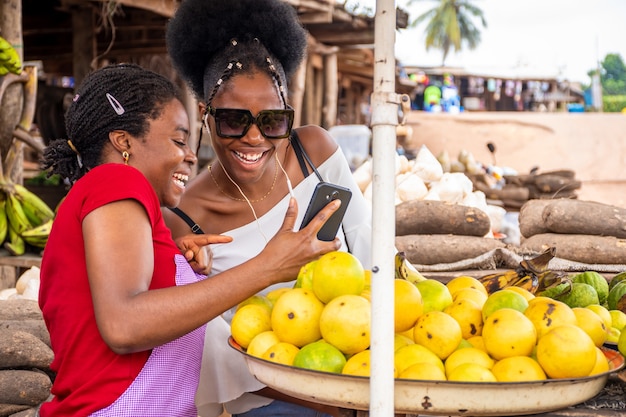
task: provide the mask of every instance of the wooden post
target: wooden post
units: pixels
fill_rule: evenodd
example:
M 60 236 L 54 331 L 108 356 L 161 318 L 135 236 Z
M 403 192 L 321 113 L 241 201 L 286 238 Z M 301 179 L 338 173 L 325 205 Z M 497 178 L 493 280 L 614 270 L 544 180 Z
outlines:
M 12 83 L 6 90 L 4 94 L 0 99 L 0 138 L 0 156 L 3 161 L 13 143 L 13 132 L 20 119 L 23 105 L 22 83 Z M 23 57 L 22 16 L 22 4 L 21 0 L 0 0 L 0 35 L 13 45 L 22 61 Z M 23 152 L 21 148 L 14 169 L 9 175 L 14 182 L 22 182 Z
M 92 63 L 96 55 L 97 49 L 96 38 L 94 28 L 94 15 L 92 5 L 82 6 L 77 5 L 72 10 L 73 46 L 73 67 L 74 85 L 78 86 L 89 72 L 96 67 L 97 63 Z
M 332 51 L 324 56 L 324 96 L 323 98 L 324 102 L 322 110 L 322 127 L 327 129 L 337 124 L 337 113 L 338 91 L 338 73 L 337 56 L 336 51 Z

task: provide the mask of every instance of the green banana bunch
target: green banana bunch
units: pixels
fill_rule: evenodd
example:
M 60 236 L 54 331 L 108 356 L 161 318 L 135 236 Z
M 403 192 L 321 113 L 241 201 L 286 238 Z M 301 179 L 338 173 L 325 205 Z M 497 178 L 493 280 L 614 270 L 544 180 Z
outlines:
M 30 222 L 32 226 L 39 226 L 45 223 L 54 217 L 54 211 L 38 196 L 20 184 L 14 184 L 15 192 L 18 199 L 20 199 L 23 210 Z
M 6 197 L 0 192 L 0 243 L 4 242 L 8 233 L 8 221 L 6 213 Z
M 5 75 L 10 72 L 19 75 L 21 72 L 21 62 L 19 56 L 17 52 L 9 42 L 5 38 L 0 37 L 0 76 Z
M 513 286 L 521 287 L 535 294 L 543 281 L 548 280 L 554 273 L 547 270 L 549 261 L 555 256 L 555 248 L 551 247 L 541 254 L 531 259 L 521 261 L 519 267 L 515 269 L 483 276 L 477 279 L 485 286 L 489 294 L 508 287 Z
M 10 227 L 16 234 L 21 235 L 25 231 L 31 228 L 32 226 L 29 219 L 24 211 L 22 204 L 20 200 L 15 193 L 7 192 L 6 207 L 6 212 L 8 220 Z
M 422 275 L 411 263 L 407 260 L 404 252 L 397 252 L 395 256 L 395 279 L 405 279 L 414 284 L 421 281 L 425 281 L 427 278 Z
M 11 255 L 18 256 L 25 254 L 25 241 L 21 237 L 14 229 L 10 223 L 8 229 L 8 234 L 7 239 L 4 243 L 4 247 Z
M 21 236 L 24 241 L 30 245 L 41 248 L 44 248 L 47 242 L 51 229 L 52 229 L 53 219 L 51 219 L 41 225 L 32 228 L 22 233 Z

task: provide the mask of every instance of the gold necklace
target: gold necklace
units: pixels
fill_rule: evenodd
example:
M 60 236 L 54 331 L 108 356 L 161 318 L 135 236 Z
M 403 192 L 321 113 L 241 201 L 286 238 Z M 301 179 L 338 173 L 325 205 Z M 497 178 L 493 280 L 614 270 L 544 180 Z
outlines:
M 220 192 L 229 198 L 236 201 L 247 201 L 250 203 L 254 203 L 262 201 L 266 199 L 270 195 L 274 188 L 277 180 L 278 174 L 278 170 L 277 166 L 278 162 L 276 160 L 275 165 L 275 176 L 272 184 L 270 188 L 266 194 L 262 197 L 254 200 L 250 200 L 246 198 L 241 198 L 235 197 L 229 194 L 222 189 L 216 180 L 212 172 L 212 165 L 208 165 L 208 169 L 211 177 L 216 186 Z M 241 194 L 245 197 L 245 195 L 241 189 L 232 179 L 228 174 L 222 164 L 223 171 L 231 181 L 238 189 Z

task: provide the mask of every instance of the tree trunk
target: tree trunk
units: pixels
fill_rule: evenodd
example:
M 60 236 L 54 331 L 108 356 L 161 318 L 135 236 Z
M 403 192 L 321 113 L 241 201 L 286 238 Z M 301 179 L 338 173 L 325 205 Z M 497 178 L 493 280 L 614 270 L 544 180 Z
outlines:
M 0 156 L 3 162 L 13 141 L 13 132 L 20 119 L 23 100 L 22 83 L 14 83 L 8 87 L 2 97 L 0 97 L 0 124 Z M 22 60 L 23 56 L 22 19 L 22 7 L 21 0 L 0 0 L 0 35 L 13 45 Z M 20 152 L 13 174 L 12 179 L 15 182 L 21 182 L 22 172 L 22 156 Z

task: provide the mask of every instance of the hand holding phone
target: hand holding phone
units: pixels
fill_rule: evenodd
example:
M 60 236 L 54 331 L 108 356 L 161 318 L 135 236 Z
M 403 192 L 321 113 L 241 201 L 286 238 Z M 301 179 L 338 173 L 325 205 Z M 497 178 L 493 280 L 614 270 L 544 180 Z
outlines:
M 341 202 L 340 207 L 327 220 L 317 234 L 318 239 L 324 241 L 332 241 L 336 236 L 346 211 L 353 192 L 348 188 L 324 182 L 321 182 L 317 184 L 304 216 L 300 229 L 306 227 L 319 211 L 329 203 L 338 198 Z

